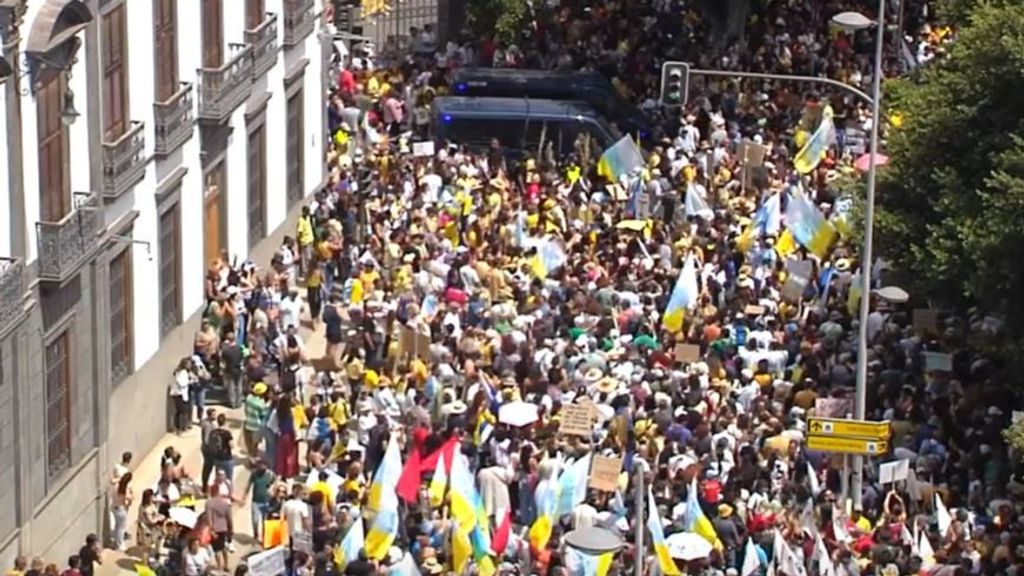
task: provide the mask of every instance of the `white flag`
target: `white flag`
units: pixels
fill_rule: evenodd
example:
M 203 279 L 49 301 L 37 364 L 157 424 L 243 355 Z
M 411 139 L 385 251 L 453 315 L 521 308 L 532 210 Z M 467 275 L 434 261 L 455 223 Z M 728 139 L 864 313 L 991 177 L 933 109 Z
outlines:
M 709 220 L 714 219 L 714 213 L 710 208 L 706 201 L 702 196 L 696 184 L 692 182 L 687 185 L 687 189 L 685 199 L 685 214 L 689 217 L 697 216 Z
M 743 561 L 739 576 L 750 576 L 757 573 L 760 568 L 760 561 L 756 546 L 752 538 L 748 537 L 745 547 Z
M 819 480 L 816 472 L 812 464 L 808 460 L 807 465 L 807 472 L 812 493 L 815 497 L 819 494 L 821 489 Z
M 934 500 L 936 511 L 937 522 L 940 536 L 941 535 L 944 539 L 952 522 L 952 518 L 948 510 L 942 500 L 940 495 L 936 492 L 934 495 Z
M 815 549 L 813 558 L 818 562 L 819 576 L 836 576 L 835 566 L 823 541 L 819 533 L 815 539 Z

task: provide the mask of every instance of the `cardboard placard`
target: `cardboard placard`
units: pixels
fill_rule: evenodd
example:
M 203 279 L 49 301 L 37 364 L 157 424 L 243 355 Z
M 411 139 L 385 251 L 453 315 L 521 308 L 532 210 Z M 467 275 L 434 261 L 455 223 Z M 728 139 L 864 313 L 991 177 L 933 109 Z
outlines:
M 800 260 L 790 259 L 786 264 L 787 277 L 781 291 L 783 298 L 791 302 L 798 302 L 802 300 L 804 291 L 811 276 L 813 269 L 813 263 L 808 260 Z
M 890 484 L 898 481 L 905 480 L 909 477 L 909 459 L 904 459 L 896 461 L 884 463 L 879 466 L 879 480 L 882 485 Z
M 280 546 L 249 556 L 246 560 L 246 563 L 252 576 L 278 576 L 286 572 L 285 555 L 285 549 Z
M 742 163 L 742 187 L 745 189 L 755 184 L 755 177 L 764 163 L 769 149 L 766 146 L 749 141 L 744 141 L 739 144 L 737 148 L 737 156 Z
M 765 313 L 765 309 L 763 306 L 753 305 L 747 305 L 744 309 L 744 314 L 748 317 L 757 317 L 762 315 Z
M 930 309 L 913 309 L 912 321 L 914 329 L 917 334 L 923 337 L 934 335 L 938 335 L 938 310 Z
M 922 353 L 924 360 L 924 367 L 926 372 L 952 372 L 953 366 L 953 358 L 951 354 L 938 352 L 924 351 Z
M 291 545 L 293 550 L 309 554 L 313 554 L 313 547 L 312 534 L 297 533 L 291 537 Z
M 399 355 L 406 354 L 413 356 L 415 347 L 415 332 L 407 326 L 402 326 L 400 330 L 399 344 L 400 348 Z
M 687 364 L 697 362 L 700 360 L 700 345 L 681 343 L 676 345 L 674 352 L 675 360 L 680 363 Z
M 429 335 L 420 333 L 416 333 L 414 343 L 415 341 L 413 355 L 422 360 L 429 360 L 429 351 L 431 343 L 431 339 Z
M 592 416 L 593 406 L 586 404 L 569 404 L 562 407 L 559 413 L 561 416 L 559 432 L 562 434 L 590 437 L 593 431 L 592 420 Z
M 843 398 L 819 398 L 815 400 L 814 413 L 815 417 L 834 418 L 844 418 L 853 413 L 854 404 L 853 399 Z
M 434 141 L 425 141 L 423 142 L 417 142 L 413 143 L 412 149 L 414 157 L 432 157 L 435 153 Z
M 588 487 L 591 488 L 608 492 L 613 492 L 618 489 L 618 481 L 621 473 L 623 462 L 623 458 L 617 458 L 594 455 L 592 459 L 592 465 L 589 478 Z

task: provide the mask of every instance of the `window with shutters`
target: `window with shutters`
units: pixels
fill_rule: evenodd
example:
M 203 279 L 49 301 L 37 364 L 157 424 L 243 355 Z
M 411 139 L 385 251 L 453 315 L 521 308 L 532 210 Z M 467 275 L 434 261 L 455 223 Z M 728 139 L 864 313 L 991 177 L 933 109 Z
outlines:
M 304 195 L 303 172 L 304 161 L 303 156 L 304 125 L 303 120 L 303 91 L 300 89 L 288 97 L 286 115 L 286 160 L 287 170 L 286 174 L 287 198 L 290 206 L 300 201 Z
M 116 385 L 125 379 L 133 371 L 133 333 L 132 310 L 132 270 L 131 249 L 125 249 L 110 261 L 109 270 L 110 293 L 109 293 L 111 373 L 112 383 Z
M 176 24 L 177 20 L 176 5 L 176 0 L 153 0 L 154 24 L 155 83 L 156 101 L 161 102 L 166 102 L 178 91 L 178 58 Z
M 108 142 L 114 142 L 124 133 L 128 125 L 128 68 L 126 60 L 126 3 L 122 3 L 111 10 L 103 17 L 101 28 L 104 114 L 104 139 Z
M 265 15 L 265 0 L 246 0 L 245 11 L 245 30 L 254 30 L 263 22 Z
M 39 152 L 40 217 L 44 222 L 57 222 L 70 212 L 71 206 L 67 128 L 62 121 L 63 98 L 66 81 L 63 74 L 58 74 L 41 86 L 36 94 L 37 108 L 37 128 Z
M 181 323 L 180 271 L 179 260 L 180 228 L 179 205 L 177 203 L 159 215 L 159 272 L 160 294 L 160 330 L 162 338 Z
M 48 474 L 51 479 L 70 467 L 71 453 L 71 403 L 70 376 L 71 372 L 70 361 L 70 326 L 45 347 L 46 427 L 47 450 L 46 457 Z
M 223 28 L 223 0 L 201 0 L 202 40 L 202 64 L 204 68 L 212 69 L 220 67 L 223 62 L 224 51 Z
M 248 205 L 249 227 L 249 242 L 251 248 L 264 238 L 266 233 L 265 212 L 266 182 L 266 149 L 265 124 L 262 123 L 251 131 L 248 137 Z

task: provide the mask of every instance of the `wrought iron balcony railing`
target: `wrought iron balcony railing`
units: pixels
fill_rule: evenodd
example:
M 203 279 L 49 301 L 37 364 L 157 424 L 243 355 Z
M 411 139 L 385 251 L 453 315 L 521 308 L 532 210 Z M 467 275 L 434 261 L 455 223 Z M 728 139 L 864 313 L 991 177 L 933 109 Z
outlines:
M 166 156 L 175 151 L 192 137 L 194 116 L 193 105 L 193 87 L 191 83 L 182 82 L 177 92 L 164 102 L 154 102 L 155 137 L 154 153 L 159 156 Z
M 132 121 L 130 126 L 115 142 L 103 142 L 103 194 L 105 199 L 114 199 L 119 197 L 125 192 L 130 189 L 144 178 L 146 166 L 145 151 L 145 135 L 143 122 Z
M 199 95 L 198 112 L 200 119 L 223 122 L 230 117 L 231 113 L 250 96 L 252 88 L 252 46 L 248 44 L 229 44 L 230 55 L 226 62 L 217 68 L 202 68 L 198 69 Z
M 103 226 L 102 206 L 96 193 L 75 193 L 73 210 L 58 222 L 37 222 L 38 275 L 41 280 L 61 282 L 69 278 L 79 270 L 83 264 L 89 260 L 99 248 L 98 235 Z
M 252 72 L 254 79 L 266 74 L 276 63 L 278 54 L 278 43 L 277 39 L 278 29 L 278 15 L 273 13 L 266 13 L 265 18 L 256 29 L 245 31 L 245 42 L 253 46 L 252 57 Z

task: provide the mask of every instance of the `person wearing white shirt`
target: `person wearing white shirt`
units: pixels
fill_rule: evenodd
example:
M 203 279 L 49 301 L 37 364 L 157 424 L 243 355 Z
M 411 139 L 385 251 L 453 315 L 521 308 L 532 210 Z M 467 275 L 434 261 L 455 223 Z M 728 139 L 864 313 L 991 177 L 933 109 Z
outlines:
M 282 329 L 286 329 L 292 326 L 298 328 L 302 310 L 302 304 L 297 291 L 292 290 L 282 299 L 279 305 L 280 325 Z
M 291 498 L 283 504 L 281 514 L 282 518 L 287 524 L 289 536 L 293 538 L 297 535 L 306 535 L 311 534 L 311 511 L 308 503 L 303 500 L 303 496 L 304 486 L 298 484 L 293 487 Z

